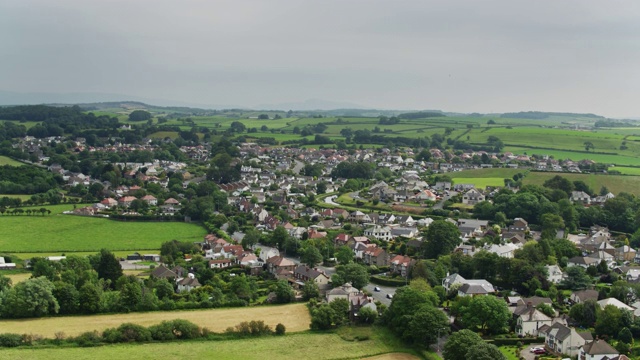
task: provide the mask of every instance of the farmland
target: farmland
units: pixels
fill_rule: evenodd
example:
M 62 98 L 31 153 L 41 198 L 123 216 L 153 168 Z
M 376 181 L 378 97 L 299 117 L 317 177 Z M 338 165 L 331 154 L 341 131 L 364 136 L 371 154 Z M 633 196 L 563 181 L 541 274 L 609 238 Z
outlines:
M 0 238 L 0 247 L 5 253 L 38 252 L 82 252 L 97 251 L 103 248 L 111 250 L 157 250 L 163 242 L 174 239 L 182 241 L 196 241 L 202 239 L 206 232 L 200 225 L 177 222 L 132 222 L 116 221 L 100 218 L 84 217 L 60 214 L 64 211 L 73 209 L 72 205 L 44 206 L 52 211 L 51 215 L 12 216 L 8 215 L 0 216 L 0 226 L 5 234 L 13 234 Z
M 25 165 L 24 163 L 17 161 L 5 156 L 0 156 L 0 166 L 6 165 L 17 166 L 21 166 Z
M 0 356 L 4 359 L 45 359 L 49 360 L 76 359 L 93 359 L 97 360 L 118 358 L 135 359 L 149 358 L 149 354 L 162 354 L 161 358 L 174 359 L 254 359 L 258 360 L 275 358 L 296 360 L 301 359 L 346 359 L 395 360 L 413 360 L 419 358 L 404 352 L 409 350 L 384 328 L 376 328 L 375 331 L 369 331 L 370 339 L 362 341 L 347 341 L 338 333 L 312 333 L 306 332 L 277 337 L 267 337 L 233 340 L 159 343 L 140 345 L 112 345 L 93 348 L 89 351 L 83 348 L 13 349 L 0 350 Z
M 56 317 L 16 320 L 3 320 L 0 324 L 0 333 L 12 332 L 17 333 L 29 333 L 41 335 L 48 338 L 52 338 L 56 332 L 61 331 L 70 336 L 75 336 L 87 331 L 102 330 L 112 327 L 116 327 L 125 322 L 129 322 L 147 326 L 153 325 L 165 320 L 184 319 L 215 332 L 223 332 L 226 328 L 237 325 L 240 321 L 262 320 L 273 328 L 279 323 L 283 323 L 289 332 L 295 332 L 307 330 L 311 321 L 307 307 L 303 304 L 295 304 L 291 305 L 270 306 L 182 311 L 163 311 L 143 313 Z
M 592 189 L 597 192 L 602 186 L 606 186 L 609 190 L 615 194 L 622 192 L 629 192 L 640 196 L 640 176 L 609 175 L 543 172 L 528 172 L 523 180 L 523 184 L 528 184 L 541 185 L 547 180 L 557 175 L 563 176 L 571 181 L 575 181 L 579 180 L 583 181 Z M 457 183 L 472 183 L 479 187 L 483 187 L 490 183 L 495 183 L 488 185 L 504 186 L 503 178 L 512 178 L 515 174 L 525 171 L 516 169 L 485 169 L 469 170 L 450 174 L 451 178 Z M 500 178 L 500 183 L 497 182 Z

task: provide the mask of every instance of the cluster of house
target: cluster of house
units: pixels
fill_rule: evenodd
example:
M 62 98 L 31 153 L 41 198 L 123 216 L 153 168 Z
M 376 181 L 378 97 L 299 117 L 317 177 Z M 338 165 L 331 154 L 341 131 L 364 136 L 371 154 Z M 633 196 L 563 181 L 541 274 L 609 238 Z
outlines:
M 561 315 L 556 311 L 554 316 L 549 316 L 537 308 L 541 304 L 552 306 L 552 299 L 540 297 L 523 298 L 511 296 L 505 299 L 515 321 L 515 331 L 519 336 L 544 337 L 545 346 L 553 353 L 574 356 L 580 355 L 579 359 L 622 359 L 617 351 L 604 341 L 592 338 L 590 332 L 578 332 L 568 325 L 568 317 Z M 483 279 L 466 279 L 458 274 L 448 274 L 441 282 L 446 291 L 457 291 L 457 296 L 493 296 L 496 292 L 495 287 L 489 282 Z M 596 302 L 603 308 L 610 305 L 629 311 L 635 316 L 640 316 L 640 301 L 629 306 L 614 298 L 608 298 Z M 590 299 L 598 300 L 598 290 L 581 290 L 571 293 L 570 303 L 580 303 Z

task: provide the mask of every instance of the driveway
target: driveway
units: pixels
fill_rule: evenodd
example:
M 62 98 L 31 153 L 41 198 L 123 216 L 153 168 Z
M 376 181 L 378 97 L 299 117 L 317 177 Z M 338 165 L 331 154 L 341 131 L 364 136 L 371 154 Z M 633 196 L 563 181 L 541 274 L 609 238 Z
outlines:
M 534 360 L 536 356 L 536 354 L 531 353 L 530 350 L 533 347 L 540 347 L 544 348 L 544 344 L 530 344 L 523 348 L 523 349 L 520 354 L 520 356 L 524 358 L 526 360 Z
M 377 300 L 384 304 L 388 307 L 391 303 L 391 299 L 387 298 L 388 294 L 394 295 L 397 288 L 386 286 L 378 285 L 371 283 L 365 286 L 365 290 L 371 293 L 374 300 Z M 377 292 L 373 290 L 376 286 L 380 288 L 381 291 Z

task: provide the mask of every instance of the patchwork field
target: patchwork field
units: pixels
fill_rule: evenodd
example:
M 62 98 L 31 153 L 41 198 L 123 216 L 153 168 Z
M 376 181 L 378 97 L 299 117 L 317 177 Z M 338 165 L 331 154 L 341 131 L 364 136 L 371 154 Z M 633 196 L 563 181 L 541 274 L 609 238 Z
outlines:
M 198 310 L 188 311 L 163 311 L 143 313 L 113 314 L 82 316 L 74 316 L 13 320 L 4 320 L 0 322 L 0 333 L 38 334 L 48 338 L 53 338 L 55 333 L 62 331 L 68 336 L 75 336 L 88 331 L 102 331 L 107 328 L 116 327 L 123 323 L 128 322 L 148 326 L 156 324 L 166 320 L 184 319 L 215 332 L 221 332 L 243 321 L 262 320 L 273 328 L 279 323 L 284 324 L 288 332 L 297 332 L 307 330 L 311 321 L 308 309 L 304 303 L 287 305 Z
M 175 239 L 182 241 L 198 241 L 206 234 L 206 230 L 199 225 L 177 222 L 128 222 L 97 218 L 75 216 L 61 214 L 62 211 L 74 209 L 72 205 L 57 205 L 55 206 L 42 206 L 52 211 L 51 215 L 12 216 L 8 215 L 0 216 L 0 227 L 6 236 L 0 237 L 0 248 L 4 253 L 69 252 L 91 252 L 106 248 L 110 250 L 157 250 L 163 242 Z
M 609 190 L 615 194 L 622 192 L 629 192 L 640 196 L 640 176 L 582 174 L 566 173 L 542 172 L 528 172 L 523 181 L 524 184 L 530 184 L 541 185 L 547 180 L 557 175 L 563 176 L 571 181 L 575 181 L 579 180 L 583 181 L 597 193 L 602 186 L 606 186 Z M 480 169 L 451 173 L 449 174 L 455 183 L 471 183 L 476 184 L 476 187 L 484 187 L 488 183 L 497 183 L 500 178 L 500 185 L 504 185 L 503 178 L 512 178 L 516 173 L 527 171 L 522 169 L 501 169 Z
M 321 360 L 344 359 L 397 360 L 412 360 L 420 358 L 403 352 L 409 350 L 384 329 L 376 329 L 369 340 L 361 341 L 346 341 L 337 333 L 308 333 L 291 334 L 280 337 L 268 337 L 221 341 L 210 341 L 182 342 L 137 345 L 133 344 L 112 345 L 88 349 L 84 348 L 14 349 L 0 350 L 0 356 L 4 359 L 34 359 L 59 360 L 74 359 L 109 360 L 118 358 L 131 359 L 145 359 L 151 357 L 159 357 L 165 359 L 208 359 L 231 360 L 241 359 L 248 360 L 279 359 L 283 360 L 316 359 Z

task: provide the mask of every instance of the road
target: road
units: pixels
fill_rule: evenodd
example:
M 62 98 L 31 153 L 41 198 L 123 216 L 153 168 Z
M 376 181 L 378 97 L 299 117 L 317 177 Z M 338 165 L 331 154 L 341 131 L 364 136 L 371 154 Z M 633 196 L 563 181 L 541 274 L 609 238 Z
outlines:
M 337 195 L 331 195 L 333 196 L 329 196 L 323 199 L 323 201 L 327 204 L 335 206 L 339 206 L 340 205 L 334 202 L 334 201 L 337 197 Z
M 449 191 L 449 192 L 448 196 L 446 193 L 443 197 L 442 200 L 436 203 L 433 207 L 433 209 L 442 209 L 444 205 L 444 204 L 448 199 L 457 195 L 458 193 L 454 191 Z
M 396 288 L 387 286 L 377 285 L 370 283 L 364 288 L 367 292 L 371 293 L 374 299 L 379 301 L 387 306 L 389 306 L 391 302 L 391 299 L 387 298 L 387 294 L 395 295 Z M 317 268 L 322 271 L 330 277 L 336 273 L 335 267 L 329 267 L 318 265 Z M 285 258 L 292 261 L 296 264 L 300 264 L 300 259 L 295 257 L 285 256 Z M 381 291 L 377 292 L 373 289 L 377 286 Z
M 295 173 L 293 174 L 299 174 L 300 172 L 304 167 L 304 163 L 301 162 L 297 160 L 294 160 L 295 164 L 292 171 Z

